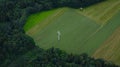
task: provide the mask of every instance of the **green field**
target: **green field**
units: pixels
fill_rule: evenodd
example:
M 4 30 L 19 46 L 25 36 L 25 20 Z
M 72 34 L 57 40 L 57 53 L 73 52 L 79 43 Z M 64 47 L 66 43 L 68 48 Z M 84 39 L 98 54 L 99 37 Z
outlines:
M 97 50 L 102 48 L 100 47 L 106 45 L 104 44 L 108 39 L 120 25 L 119 20 L 120 22 L 120 8 L 120 1 L 118 0 L 107 0 L 107 1 L 97 4 L 94 5 L 86 8 L 82 11 L 78 10 L 80 9 L 64 8 L 60 8 L 55 10 L 51 10 L 46 12 L 34 14 L 29 17 L 27 23 L 24 28 L 27 34 L 32 37 L 35 41 L 36 45 L 42 48 L 47 49 L 51 47 L 54 47 L 59 48 L 62 50 L 64 50 L 69 53 L 79 54 L 84 53 L 88 53 L 88 54 L 97 58 L 97 55 L 93 55 L 97 52 L 95 51 L 98 51 L 97 54 L 100 54 L 105 52 L 103 51 L 100 52 Z M 57 39 L 57 31 L 60 31 L 61 33 L 61 38 L 59 42 Z M 104 56 L 98 56 L 98 58 L 104 58 Z M 112 60 L 114 61 L 116 59 L 111 59 L 112 62 Z M 120 62 L 117 62 L 118 65 Z M 112 48 L 108 48 L 108 50 L 110 49 Z M 117 53 L 115 52 L 114 52 L 115 54 Z M 105 59 L 108 60 L 110 59 Z M 118 61 L 117 59 L 116 61 Z M 114 5 L 111 5 L 112 4 Z M 108 54 L 109 56 L 109 53 Z
M 27 31 L 36 25 L 44 21 L 45 20 L 47 19 L 45 18 L 50 18 L 48 17 L 56 12 L 60 11 L 62 9 L 55 9 L 53 10 L 46 11 L 44 12 L 40 12 L 32 15 L 28 17 L 27 21 L 24 27 L 25 31 Z
M 97 24 L 93 21 L 87 18 L 82 15 L 78 14 L 74 9 L 68 9 L 66 12 L 57 18 L 56 19 L 56 20 L 51 22 L 51 24 L 50 24 L 43 29 L 44 30 L 42 30 L 33 31 L 37 33 L 32 34 L 32 36 L 34 39 L 37 45 L 38 45 L 43 48 L 49 48 L 53 46 L 58 48 L 62 48 L 60 49 L 65 50 L 70 53 L 72 52 L 73 53 L 79 53 L 77 54 L 84 52 L 89 51 L 89 50 L 85 48 L 84 50 L 81 50 L 81 47 L 85 44 L 81 44 L 83 43 L 89 38 L 90 34 L 92 34 L 101 26 Z M 57 31 L 60 30 L 61 32 L 61 39 L 59 42 L 57 39 Z M 90 53 L 92 53 L 91 51 Z M 70 19 L 71 18 L 73 19 Z M 96 46 L 95 47 L 96 49 Z M 78 52 L 79 51 L 81 52 Z
M 51 21 L 51 23 L 41 30 L 37 29 L 38 30 L 34 31 L 35 33 L 28 34 L 35 40 L 36 44 L 37 45 L 41 47 L 46 49 L 54 46 L 55 47 L 59 48 L 68 52 L 69 53 L 74 53 L 78 54 L 86 52 L 87 53 L 91 55 L 95 52 L 100 45 L 109 37 L 118 25 L 120 23 L 111 23 L 113 22 L 106 24 L 108 25 L 102 26 L 98 24 L 94 21 L 78 13 L 77 13 L 75 9 L 70 9 L 66 8 L 68 9 L 61 15 L 53 21 Z M 57 31 L 60 30 L 62 35 L 61 34 L 61 39 L 59 42 L 57 39 Z M 73 19 L 70 19 L 71 18 Z M 111 26 L 112 25 L 114 26 Z

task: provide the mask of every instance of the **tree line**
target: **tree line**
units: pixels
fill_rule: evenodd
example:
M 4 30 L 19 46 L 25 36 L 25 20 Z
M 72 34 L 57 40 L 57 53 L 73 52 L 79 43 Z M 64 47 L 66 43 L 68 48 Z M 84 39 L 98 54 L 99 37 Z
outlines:
M 37 48 L 30 53 L 26 54 L 29 56 L 23 56 L 23 57 L 16 60 L 11 64 L 10 63 L 9 67 L 120 67 L 116 65 L 111 62 L 106 61 L 102 59 L 96 59 L 92 58 L 85 53 L 79 55 L 73 54 L 68 54 L 64 51 L 57 49 L 59 48 L 53 48 L 52 46 L 52 48 L 45 50 L 40 49 L 38 48 L 37 50 Z
M 25 34 L 25 30 L 24 32 L 23 27 L 25 23 L 28 16 L 32 14 L 37 12 L 41 12 L 44 11 L 61 7 L 68 7 L 77 8 L 90 6 L 90 5 L 98 3 L 105 0 L 0 0 L 0 67 L 10 67 L 9 65 L 14 65 L 12 66 L 11 67 L 67 67 L 75 67 L 79 66 L 84 67 L 103 67 L 106 65 L 108 65 L 108 67 L 117 67 L 119 66 L 112 64 L 114 63 L 104 63 L 106 62 L 102 60 L 100 61 L 96 61 L 96 59 L 88 57 L 86 54 L 81 55 L 77 55 L 69 54 L 58 49 L 53 48 L 46 50 L 41 49 L 43 48 L 37 48 L 39 47 L 35 46 L 34 40 L 32 38 Z M 36 54 L 39 54 L 36 58 L 31 60 L 25 57 L 24 56 L 27 53 L 32 50 L 35 50 L 33 49 L 39 49 L 37 50 L 36 50 Z M 14 64 L 11 63 L 13 62 L 21 56 L 23 56 L 23 57 L 21 59 L 23 60 L 18 60 L 19 63 L 15 62 Z M 32 52 L 30 53 L 34 54 L 34 52 Z M 91 65 L 92 63 L 90 62 L 93 62 L 93 65 Z M 17 66 L 15 65 L 19 65 L 19 66 Z M 24 65 L 22 66 L 20 66 L 20 65 Z M 38 51 L 41 50 L 43 51 Z M 23 63 L 21 62 L 24 61 Z M 38 66 L 33 66 L 36 65 Z M 85 55 L 85 59 L 84 56 Z M 81 59 L 83 60 L 80 60 Z M 97 65 L 99 66 L 96 66 Z

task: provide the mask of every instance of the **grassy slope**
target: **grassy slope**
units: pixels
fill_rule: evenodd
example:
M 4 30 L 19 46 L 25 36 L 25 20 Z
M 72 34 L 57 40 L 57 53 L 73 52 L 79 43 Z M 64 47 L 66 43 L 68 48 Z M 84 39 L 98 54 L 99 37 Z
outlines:
M 46 18 L 60 10 L 61 9 L 53 9 L 55 10 L 44 11 L 46 12 L 41 12 L 34 14 L 32 14 L 32 15 L 28 17 L 27 21 L 24 27 L 25 31 L 29 31 L 28 30 L 36 25 L 46 19 Z
M 118 26 L 119 28 L 116 29 L 115 31 L 103 44 L 94 54 L 93 56 L 96 58 L 103 58 L 107 60 L 112 61 L 119 65 L 120 65 L 120 53 L 119 55 L 120 47 L 120 37 L 119 33 L 120 35 L 120 22 L 119 24 L 120 18 L 119 20 L 120 16 L 120 12 L 110 21 L 108 21 L 112 24 L 108 24 L 111 26 L 115 26 L 116 24 L 117 28 Z M 112 30 L 114 29 L 109 29 Z

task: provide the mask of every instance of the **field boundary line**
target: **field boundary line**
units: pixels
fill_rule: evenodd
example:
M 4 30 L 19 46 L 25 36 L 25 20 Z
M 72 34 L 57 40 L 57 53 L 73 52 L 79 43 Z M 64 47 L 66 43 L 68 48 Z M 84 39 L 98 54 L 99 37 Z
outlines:
M 90 19 L 91 20 L 96 21 L 94 22 L 98 22 L 99 23 L 95 23 L 101 25 L 99 22 L 101 21 L 99 21 L 83 13 L 79 10 L 75 10 L 78 14 L 82 15 Z
M 100 28 L 99 26 L 97 30 L 95 30 L 87 39 L 86 38 L 82 44 L 86 43 L 91 37 L 92 37 L 105 26 L 104 24 L 94 23 L 100 25 Z M 80 16 L 81 14 L 85 16 L 86 17 L 90 18 L 91 20 L 91 18 L 85 15 L 81 12 L 77 10 L 76 10 L 78 14 L 79 12 Z M 94 19 L 94 21 L 95 21 L 95 20 Z
M 81 44 L 87 43 L 86 42 L 91 38 L 98 32 L 105 26 L 101 25 L 98 29 L 93 32 L 89 37 L 88 35 L 88 38 L 84 40 L 85 41 Z

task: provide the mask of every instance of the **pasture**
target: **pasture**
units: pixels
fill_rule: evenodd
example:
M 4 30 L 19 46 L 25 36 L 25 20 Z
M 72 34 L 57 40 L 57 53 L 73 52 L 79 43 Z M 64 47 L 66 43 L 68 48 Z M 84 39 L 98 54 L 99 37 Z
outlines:
M 93 21 L 88 18 L 87 18 L 84 16 L 79 14 L 73 9 L 69 9 L 66 11 L 61 15 L 57 18 L 44 28 L 41 30 L 37 29 L 39 30 L 33 32 L 36 32 L 29 35 L 33 35 L 30 37 L 34 38 L 34 39 L 36 43 L 36 45 L 37 45 L 43 48 L 48 49 L 46 48 L 54 47 L 59 48 L 68 52 L 69 53 L 76 53 L 81 54 L 79 53 L 87 52 L 89 51 L 89 53 L 93 53 L 91 52 L 90 51 L 92 49 L 88 50 L 88 48 L 84 47 L 84 49 L 82 49 L 84 45 L 83 43 L 90 37 L 88 36 L 92 36 L 89 34 L 92 34 L 101 26 L 97 24 Z M 57 32 L 58 30 L 61 31 L 61 39 L 59 42 L 57 39 Z M 95 46 L 90 46 L 93 47 Z M 95 47 L 96 49 L 96 46 Z

